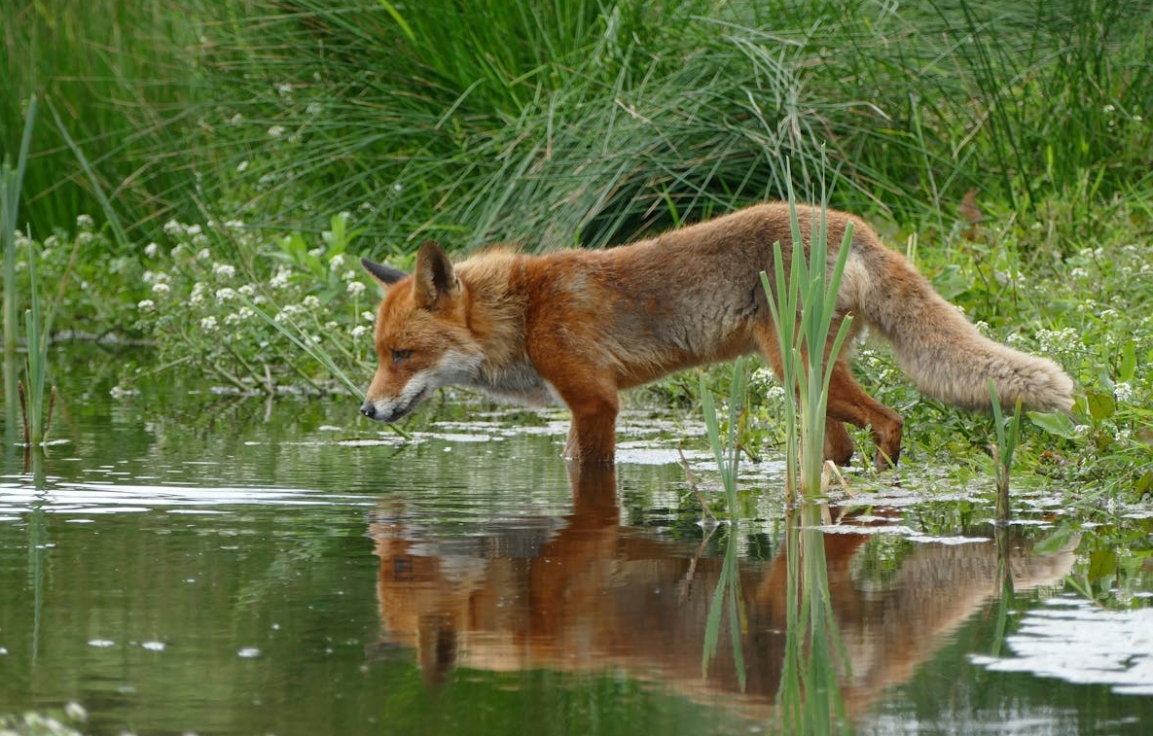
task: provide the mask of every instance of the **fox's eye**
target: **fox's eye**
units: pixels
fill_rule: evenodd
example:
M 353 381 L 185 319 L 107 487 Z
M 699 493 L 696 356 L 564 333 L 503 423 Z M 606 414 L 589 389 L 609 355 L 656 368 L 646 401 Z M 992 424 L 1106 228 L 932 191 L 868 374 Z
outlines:
M 404 350 L 396 349 L 392 351 L 392 359 L 394 363 L 400 363 L 406 361 L 412 357 L 413 351 L 411 350 Z

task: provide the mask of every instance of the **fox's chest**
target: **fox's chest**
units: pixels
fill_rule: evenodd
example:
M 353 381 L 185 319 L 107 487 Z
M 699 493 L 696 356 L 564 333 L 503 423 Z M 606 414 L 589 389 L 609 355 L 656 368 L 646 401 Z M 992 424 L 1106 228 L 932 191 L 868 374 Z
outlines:
M 551 384 L 542 377 L 530 361 L 524 360 L 492 372 L 481 372 L 469 383 L 470 387 L 500 399 L 511 400 L 531 405 L 546 405 L 560 401 Z

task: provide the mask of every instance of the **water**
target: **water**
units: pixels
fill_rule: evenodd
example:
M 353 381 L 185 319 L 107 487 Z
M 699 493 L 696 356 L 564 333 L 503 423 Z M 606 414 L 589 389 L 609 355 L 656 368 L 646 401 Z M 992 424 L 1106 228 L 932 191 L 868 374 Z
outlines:
M 676 450 L 681 443 L 705 498 L 717 497 L 697 423 L 633 412 L 618 467 L 570 475 L 559 459 L 565 416 L 430 407 L 412 443 L 355 419 L 355 400 L 249 399 L 203 393 L 171 376 L 140 395 L 111 398 L 112 378 L 104 360 L 72 355 L 53 436 L 65 440 L 26 473 L 20 455 L 9 450 L 0 469 L 0 715 L 82 704 L 91 716 L 83 731 L 100 734 L 743 734 L 776 732 L 788 628 L 786 534 L 776 464 L 747 468 L 744 522 L 719 525 L 702 512 Z M 832 615 L 839 638 L 841 695 L 852 732 L 863 734 L 1142 734 L 1153 724 L 1153 633 L 1148 515 L 1122 508 L 1087 525 L 1042 495 L 1019 495 L 1020 523 L 996 541 L 987 487 L 906 486 L 837 500 L 825 525 L 807 532 L 823 543 Z M 726 595 L 712 659 L 702 659 L 718 584 Z

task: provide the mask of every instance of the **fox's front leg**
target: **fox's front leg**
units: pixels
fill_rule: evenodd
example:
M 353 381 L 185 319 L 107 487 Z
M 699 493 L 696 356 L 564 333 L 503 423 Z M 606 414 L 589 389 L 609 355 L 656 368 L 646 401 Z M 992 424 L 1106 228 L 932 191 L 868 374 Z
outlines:
M 569 402 L 572 418 L 564 453 L 565 459 L 581 462 L 613 462 L 615 455 L 615 420 L 618 410 L 618 402 L 615 395 L 611 401 L 604 398 L 588 399 L 575 404 Z
M 571 423 L 564 453 L 565 459 L 581 462 L 613 462 L 615 453 L 615 420 L 619 410 L 619 397 L 610 375 L 569 375 L 561 376 L 549 382 L 571 412 Z

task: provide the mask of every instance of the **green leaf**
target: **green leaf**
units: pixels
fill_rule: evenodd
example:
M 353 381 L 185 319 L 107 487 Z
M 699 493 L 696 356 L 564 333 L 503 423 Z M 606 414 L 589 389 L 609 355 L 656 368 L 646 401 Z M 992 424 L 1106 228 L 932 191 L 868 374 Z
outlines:
M 1088 575 L 1090 581 L 1096 583 L 1104 578 L 1113 576 L 1116 573 L 1118 560 L 1116 550 L 1109 548 L 1095 550 L 1090 556 Z
M 1058 528 L 1033 546 L 1033 553 L 1037 555 L 1049 555 L 1057 553 L 1069 547 L 1073 540 L 1079 533 L 1073 526 L 1063 526 Z
M 1091 391 L 1087 391 L 1086 397 L 1090 414 L 1094 419 L 1100 421 L 1114 416 L 1116 412 L 1116 403 L 1114 398 L 1111 394 L 1107 394 Z
M 1136 345 L 1134 341 L 1130 340 L 1125 345 L 1122 352 L 1122 358 L 1118 370 L 1118 380 L 1121 382 L 1128 382 L 1132 381 L 1135 375 L 1137 366 Z
M 1037 427 L 1049 434 L 1068 439 L 1077 439 L 1078 435 L 1076 424 L 1068 415 L 1060 412 L 1037 412 L 1031 411 L 1027 413 L 1031 422 Z

